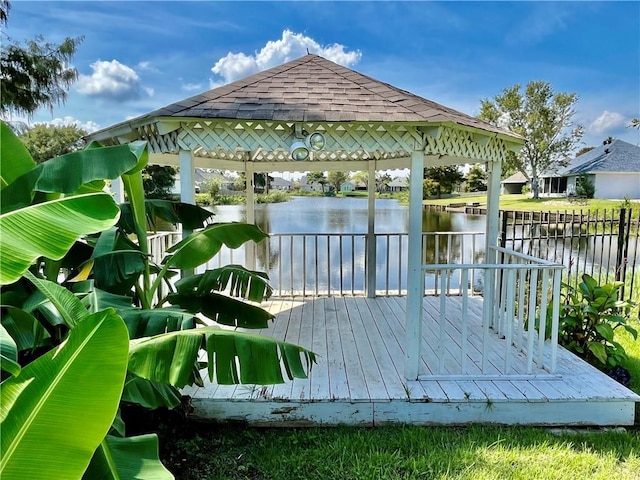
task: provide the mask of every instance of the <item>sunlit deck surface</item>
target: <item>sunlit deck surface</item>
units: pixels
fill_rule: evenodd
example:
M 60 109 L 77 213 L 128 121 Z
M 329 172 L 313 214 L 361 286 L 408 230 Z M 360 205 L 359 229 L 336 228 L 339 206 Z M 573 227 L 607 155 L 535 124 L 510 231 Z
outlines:
M 557 375 L 551 376 L 541 370 L 528 379 L 504 376 L 499 352 L 504 351 L 504 340 L 497 335 L 491 335 L 490 379 L 461 378 L 408 381 L 404 378 L 405 297 L 300 297 L 272 299 L 264 306 L 276 315 L 275 323 L 259 333 L 301 345 L 316 352 L 318 357 L 308 379 L 299 379 L 279 385 L 267 386 L 206 384 L 204 388 L 187 389 L 184 393 L 192 396 L 193 417 L 221 421 L 242 421 L 254 425 L 279 426 L 320 425 L 448 424 L 489 423 L 545 425 L 629 425 L 634 423 L 634 402 L 640 402 L 640 397 L 565 350 L 559 347 Z M 422 343 L 424 373 L 433 373 L 437 363 L 438 342 L 435 327 L 430 329 L 430 322 L 438 315 L 438 298 L 426 297 L 423 301 L 425 317 Z M 468 364 L 479 369 L 482 299 L 472 298 L 469 302 L 469 336 L 472 347 L 468 352 Z M 453 339 L 446 344 L 445 373 L 459 371 L 460 348 Z M 447 311 L 448 328 L 454 331 L 459 328 L 461 301 Z M 513 362 L 525 361 L 523 355 L 514 353 Z

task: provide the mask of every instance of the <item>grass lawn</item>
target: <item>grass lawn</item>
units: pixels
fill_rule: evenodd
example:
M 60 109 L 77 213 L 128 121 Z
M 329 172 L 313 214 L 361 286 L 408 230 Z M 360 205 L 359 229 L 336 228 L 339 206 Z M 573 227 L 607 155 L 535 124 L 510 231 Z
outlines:
M 623 202 L 619 200 L 592 199 L 586 200 L 586 204 L 582 204 L 575 202 L 571 202 L 563 198 L 543 198 L 535 200 L 524 195 L 518 194 L 500 195 L 500 208 L 504 210 L 539 211 L 546 211 L 599 210 L 619 208 Z M 428 199 L 423 202 L 427 205 L 446 205 L 458 203 L 479 202 L 486 205 L 486 195 L 460 195 L 446 198 L 447 199 Z M 640 201 L 632 201 L 633 208 L 640 208 Z
M 355 480 L 374 479 L 468 479 L 478 480 L 499 479 L 548 480 L 595 479 L 638 480 L 640 471 L 640 431 L 623 431 L 566 433 L 556 436 L 547 429 L 477 426 L 465 428 L 417 427 L 273 429 L 252 429 L 239 426 L 191 425 L 176 421 L 174 426 L 163 425 L 160 430 L 161 458 L 178 479 L 232 479 L 236 480 L 261 479 L 287 480 L 292 479 L 351 479 Z

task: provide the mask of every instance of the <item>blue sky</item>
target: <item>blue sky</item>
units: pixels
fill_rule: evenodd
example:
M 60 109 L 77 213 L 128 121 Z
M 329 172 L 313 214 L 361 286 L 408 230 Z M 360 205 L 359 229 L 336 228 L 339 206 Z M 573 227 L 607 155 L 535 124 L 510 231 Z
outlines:
M 550 81 L 556 90 L 578 93 L 575 120 L 585 126 L 584 145 L 596 145 L 609 135 L 634 143 L 640 143 L 640 131 L 626 127 L 631 118 L 640 116 L 640 2 L 627 2 L 217 2 L 37 2 L 13 1 L 6 33 L 14 40 L 26 40 L 40 33 L 49 41 L 57 42 L 68 36 L 85 36 L 73 63 L 80 73 L 80 79 L 71 89 L 67 103 L 54 109 L 38 111 L 30 122 L 76 122 L 90 129 L 102 128 L 305 54 L 306 49 L 365 74 L 469 114 L 477 115 L 481 98 L 491 98 L 513 84 L 537 80 Z

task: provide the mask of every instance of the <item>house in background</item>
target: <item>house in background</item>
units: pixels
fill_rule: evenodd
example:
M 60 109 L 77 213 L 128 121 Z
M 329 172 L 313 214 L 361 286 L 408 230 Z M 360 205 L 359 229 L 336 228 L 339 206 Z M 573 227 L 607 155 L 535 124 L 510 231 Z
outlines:
M 312 191 L 321 192 L 325 190 L 322 185 L 318 183 L 313 181 L 309 182 L 308 177 L 305 175 L 299 179 L 298 182 L 300 186 L 300 190 L 305 191 Z
M 408 181 L 407 177 L 395 177 L 387 186 L 387 191 L 394 192 L 404 191 L 408 190 Z
M 351 181 L 345 181 L 340 187 L 340 191 L 343 192 L 351 192 L 355 190 L 355 184 Z
M 523 173 L 518 172 L 501 181 L 501 194 L 521 194 L 523 189 L 529 182 Z
M 293 182 L 278 176 L 270 176 L 271 180 L 270 181 L 270 189 L 284 191 L 288 191 L 292 189 Z
M 606 143 L 573 159 L 569 165 L 550 174 L 548 173 L 541 176 L 540 193 L 547 196 L 560 195 L 569 195 L 576 192 L 576 181 L 580 175 L 587 175 L 593 182 L 595 186 L 595 193 L 594 198 L 611 199 L 621 199 L 627 197 L 631 199 L 640 199 L 640 147 L 617 139 L 610 143 Z

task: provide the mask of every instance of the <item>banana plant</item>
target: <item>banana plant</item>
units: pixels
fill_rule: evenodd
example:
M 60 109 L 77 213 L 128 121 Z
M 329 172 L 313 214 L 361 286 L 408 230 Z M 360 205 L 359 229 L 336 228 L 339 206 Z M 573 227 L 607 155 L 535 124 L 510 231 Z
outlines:
M 118 392 L 118 398 L 152 408 L 175 405 L 180 400 L 179 389 L 188 384 L 201 384 L 197 352 L 206 351 L 208 378 L 223 383 L 282 383 L 282 367 L 289 378 L 304 377 L 316 357 L 301 347 L 263 337 L 213 327 L 197 328 L 201 313 L 222 324 L 250 327 L 265 326 L 271 315 L 243 298 L 257 303 L 272 293 L 265 275 L 235 266 L 209 271 L 174 283 L 170 280 L 178 269 L 193 268 L 209 260 L 224 245 L 234 248 L 249 240 L 259 241 L 266 235 L 254 226 L 238 224 L 205 224 L 211 214 L 180 203 L 144 202 L 140 172 L 147 162 L 145 144 L 110 147 L 91 145 L 87 150 L 53 159 L 38 166 L 3 123 L 0 157 L 0 273 L 2 320 L 0 343 L 3 371 L 1 416 L 3 458 L 0 467 L 1 478 L 78 478 L 77 471 L 89 478 L 173 478 L 158 460 L 157 436 L 126 437 L 115 416 L 112 402 L 96 403 L 93 415 L 101 420 L 90 424 L 81 450 L 60 448 L 65 442 L 50 442 L 51 435 L 68 436 L 67 417 L 54 412 L 51 407 L 61 405 L 60 395 L 72 411 L 86 398 L 78 375 L 91 347 L 99 343 L 90 336 L 107 325 L 129 344 L 123 368 L 115 366 L 108 375 L 92 374 L 91 391 L 100 394 L 105 389 Z M 173 246 L 159 266 L 151 262 L 147 236 L 148 217 L 156 216 L 184 224 L 186 228 L 205 227 Z M 105 178 L 114 178 L 121 174 L 130 201 L 119 211 L 110 196 L 101 191 Z M 28 466 L 18 453 L 33 449 L 37 443 L 39 460 Z M 58 283 L 62 267 L 74 270 L 74 277 Z M 73 473 L 59 469 L 73 454 Z M 105 436 L 105 424 L 111 424 L 111 434 Z M 111 350 L 99 351 L 98 362 Z M 66 179 L 77 172 L 80 179 Z

